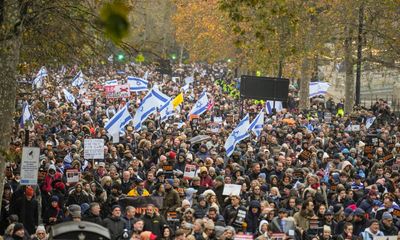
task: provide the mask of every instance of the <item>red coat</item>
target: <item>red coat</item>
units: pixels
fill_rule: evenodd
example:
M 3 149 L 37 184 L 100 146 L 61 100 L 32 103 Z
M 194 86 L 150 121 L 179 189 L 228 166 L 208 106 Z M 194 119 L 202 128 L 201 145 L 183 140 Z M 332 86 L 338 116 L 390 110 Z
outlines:
M 213 186 L 213 181 L 211 177 L 207 175 L 206 177 L 201 177 L 200 180 L 200 186 L 210 188 L 214 187 Z
M 44 182 L 42 186 L 42 191 L 44 191 L 48 193 L 52 191 L 52 182 L 55 180 L 61 179 L 62 175 L 60 174 L 62 173 L 56 172 L 53 177 L 48 174 L 46 176 L 44 180 Z

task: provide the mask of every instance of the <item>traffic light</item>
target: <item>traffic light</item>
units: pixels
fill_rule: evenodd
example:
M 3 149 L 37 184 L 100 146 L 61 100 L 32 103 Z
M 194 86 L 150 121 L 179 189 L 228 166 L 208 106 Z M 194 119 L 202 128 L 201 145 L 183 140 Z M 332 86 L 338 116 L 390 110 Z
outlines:
M 177 57 L 175 53 L 173 53 L 172 55 L 171 53 L 171 58 L 172 60 L 176 60 Z
M 124 59 L 124 55 L 122 54 L 118 54 L 117 57 L 118 61 L 123 61 Z

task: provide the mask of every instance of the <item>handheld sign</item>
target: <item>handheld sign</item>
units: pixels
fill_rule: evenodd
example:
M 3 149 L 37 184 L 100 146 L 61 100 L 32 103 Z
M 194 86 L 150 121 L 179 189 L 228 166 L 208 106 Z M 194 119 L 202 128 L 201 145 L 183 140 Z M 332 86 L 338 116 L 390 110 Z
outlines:
M 223 191 L 223 195 L 228 196 L 232 195 L 235 196 L 239 196 L 240 194 L 241 189 L 241 185 L 233 184 L 225 184 L 224 187 Z
M 87 159 L 104 159 L 104 139 L 85 139 L 84 142 L 84 158 Z
M 39 162 L 40 149 L 39 148 L 31 147 L 24 147 L 23 150 L 22 154 L 21 171 L 21 179 L 20 184 L 23 185 L 37 185 Z

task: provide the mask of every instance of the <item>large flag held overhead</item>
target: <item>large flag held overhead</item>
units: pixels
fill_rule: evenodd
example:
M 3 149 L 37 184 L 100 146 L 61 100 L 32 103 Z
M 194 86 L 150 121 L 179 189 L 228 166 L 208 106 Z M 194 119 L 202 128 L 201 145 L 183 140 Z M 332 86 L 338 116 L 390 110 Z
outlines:
M 243 140 L 249 136 L 248 129 L 249 131 L 249 115 L 247 114 L 240 122 L 232 132 L 229 136 L 225 143 L 224 147 L 226 151 L 226 155 L 229 157 L 234 151 L 236 144 Z
M 138 77 L 128 76 L 128 84 L 131 92 L 148 91 L 148 81 L 144 79 Z
M 20 127 L 23 128 L 24 128 L 24 127 L 26 123 L 26 122 L 34 120 L 33 119 L 33 117 L 30 111 L 28 102 L 25 102 L 23 105 L 22 115 L 20 121 Z
M 274 101 L 271 100 L 267 100 L 266 103 L 266 113 L 268 114 L 272 114 L 273 112 Z M 282 101 L 275 101 L 275 106 L 276 112 L 282 111 L 283 107 Z
M 43 66 L 42 66 L 36 76 L 34 80 L 33 81 L 33 86 L 36 88 L 41 88 L 43 84 L 43 80 L 45 76 L 49 76 L 48 75 L 47 69 Z
M 149 93 L 145 96 L 136 112 L 134 117 L 133 120 L 133 125 L 136 131 L 140 131 L 142 123 L 153 113 L 157 111 L 157 107 L 159 109 L 164 106 L 164 104 L 168 102 L 171 98 L 161 92 L 155 87 L 153 87 Z
M 319 95 L 323 95 L 327 94 L 327 92 L 330 86 L 330 84 L 326 82 L 310 82 L 309 87 L 309 98 L 315 97 Z
M 75 77 L 73 78 L 72 82 L 72 86 L 77 87 L 79 87 L 80 88 L 84 83 L 85 82 L 83 73 L 81 72 L 83 71 L 79 71 Z
M 64 96 L 66 100 L 74 105 L 75 105 L 75 97 L 72 95 L 74 94 L 72 94 L 65 89 L 63 89 Z
M 169 117 L 173 116 L 175 112 L 174 113 L 174 109 L 171 98 L 160 108 L 160 121 L 161 123 L 167 120 L 168 120 Z
M 173 108 L 175 108 L 179 105 L 184 101 L 183 97 L 183 93 L 181 93 L 175 97 L 172 101 Z
M 262 109 L 258 115 L 256 117 L 251 123 L 249 127 L 249 131 L 253 131 L 256 136 L 259 137 L 263 128 L 264 122 L 264 109 Z
M 105 126 L 106 131 L 112 135 L 119 134 L 120 130 L 124 128 L 132 119 L 132 117 L 128 110 L 129 105 L 129 101 L 125 106 L 118 111 L 107 123 Z
M 189 114 L 189 116 L 192 115 L 200 115 L 206 111 L 208 107 L 209 103 L 208 96 L 207 98 L 207 93 L 204 91 L 203 91 L 195 105 L 193 107 Z

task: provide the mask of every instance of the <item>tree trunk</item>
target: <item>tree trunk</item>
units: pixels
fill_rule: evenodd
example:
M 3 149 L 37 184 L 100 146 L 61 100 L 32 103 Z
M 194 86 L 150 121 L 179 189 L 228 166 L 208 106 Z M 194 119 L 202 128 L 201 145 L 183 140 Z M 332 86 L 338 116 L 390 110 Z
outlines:
M 13 30 L 15 25 L 19 19 L 19 8 L 18 1 L 12 0 L 6 0 L 4 3 L 5 8 L 1 9 L 3 18 L 0 22 L 0 29 L 6 29 L 1 35 L 0 44 L 0 99 L 0 212 L 1 208 L 5 179 L 6 154 L 9 150 L 9 146 L 12 135 L 13 116 L 15 111 L 17 65 L 19 61 L 20 38 L 17 32 L 11 33 Z M 11 34 L 7 34 L 7 29 L 10 33 Z
M 349 25 L 346 31 L 347 36 L 344 42 L 345 66 L 346 71 L 345 82 L 345 110 L 344 108 L 345 113 L 350 113 L 353 111 L 354 101 L 354 86 L 355 88 L 354 83 L 353 58 L 352 53 L 353 55 L 352 42 L 352 30 L 350 26 Z
M 362 1 L 360 6 L 359 9 L 359 17 L 358 28 L 357 49 L 357 58 L 356 79 L 356 90 L 355 88 L 356 94 L 355 93 L 356 98 L 355 103 L 356 105 L 360 105 L 360 101 L 361 101 L 360 97 L 361 79 L 361 70 L 362 56 L 363 36 L 364 13 L 364 1 Z
M 309 93 L 310 73 L 310 61 L 308 57 L 304 57 L 302 63 L 301 68 L 301 72 L 300 91 L 300 96 L 299 109 L 301 110 L 305 110 L 309 108 Z

